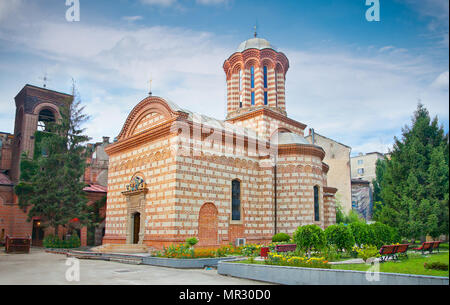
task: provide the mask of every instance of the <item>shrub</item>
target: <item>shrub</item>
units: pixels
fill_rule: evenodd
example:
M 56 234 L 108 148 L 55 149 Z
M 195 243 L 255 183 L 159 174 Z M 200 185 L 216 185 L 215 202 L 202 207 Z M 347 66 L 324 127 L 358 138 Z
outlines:
M 46 248 L 60 248 L 61 246 L 61 241 L 57 236 L 53 235 L 47 235 L 43 240 L 43 246 Z
M 299 267 L 315 268 L 330 269 L 331 266 L 325 258 L 321 257 L 315 257 L 309 258 L 305 257 L 293 256 L 286 255 L 274 253 L 269 253 L 268 258 L 265 262 L 265 264 L 272 265 L 286 266 Z
M 290 235 L 286 233 L 276 233 L 272 238 L 272 242 L 289 242 L 291 239 Z
M 424 265 L 425 269 L 429 269 L 440 270 L 447 271 L 449 269 L 449 265 L 441 262 L 433 262 L 429 263 L 424 263 Z
M 328 244 L 336 246 L 337 250 L 345 249 L 349 253 L 355 243 L 355 241 L 351 230 L 348 225 L 340 224 L 336 225 L 332 225 L 326 228 L 325 233 L 327 240 Z
M 369 258 L 373 257 L 377 257 L 380 256 L 379 251 L 377 247 L 372 245 L 365 244 L 360 248 L 355 246 L 355 247 L 352 249 L 358 253 L 358 257 L 362 258 L 364 261 L 365 263 Z
M 362 222 L 354 222 L 349 225 L 349 226 L 351 230 L 356 244 L 360 246 L 373 243 L 374 236 L 372 228 L 367 224 Z
M 373 236 L 374 234 L 373 240 L 370 244 L 376 245 L 379 249 L 380 248 L 384 245 L 391 244 L 393 241 L 393 229 L 387 225 L 386 224 L 378 223 L 379 222 L 369 225 L 370 227 L 373 231 Z
M 186 244 L 190 246 L 191 247 L 195 246 L 198 242 L 198 239 L 195 237 L 190 238 L 186 239 Z
M 66 247 L 69 248 L 77 248 L 81 246 L 81 242 L 80 239 L 76 233 L 73 233 L 69 239 L 67 240 L 66 241 Z
M 326 239 L 324 231 L 320 227 L 316 225 L 307 225 L 298 227 L 294 234 L 294 240 L 297 245 L 297 248 L 302 251 L 310 253 L 312 249 L 319 250 L 323 249 L 326 245 Z
M 335 246 L 329 245 L 328 246 L 324 248 L 321 252 L 321 256 L 322 256 L 328 261 L 335 261 L 339 259 L 340 259 L 341 255 L 337 250 Z

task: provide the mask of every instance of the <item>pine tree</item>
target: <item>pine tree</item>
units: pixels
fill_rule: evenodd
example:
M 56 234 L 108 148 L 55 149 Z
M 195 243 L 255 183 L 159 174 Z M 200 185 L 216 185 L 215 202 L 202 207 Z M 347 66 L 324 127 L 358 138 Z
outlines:
M 58 234 L 58 226 L 70 227 L 70 221 L 76 217 L 82 224 L 89 224 L 89 219 L 87 209 L 87 199 L 83 190 L 85 186 L 82 179 L 85 167 L 85 148 L 83 144 L 89 140 L 81 126 L 88 118 L 83 112 L 80 100 L 75 98 L 75 86 L 73 86 L 73 98 L 67 100 L 59 109 L 61 118 L 56 122 L 50 122 L 46 129 L 49 133 L 36 132 L 35 158 L 29 158 L 25 153 L 21 157 L 21 174 L 19 184 L 15 187 L 15 191 L 19 198 L 19 207 L 28 209 L 28 219 L 37 216 L 41 217 L 47 224 L 55 229 L 55 234 Z
M 449 224 L 448 215 L 449 183 L 448 178 L 449 168 L 448 157 L 449 149 L 448 134 L 445 134 L 443 127 L 439 127 L 437 117 L 431 120 L 428 111 L 423 105 L 419 104 L 413 118 L 411 127 L 406 126 L 402 131 L 402 139 L 395 138 L 393 149 L 390 159 L 378 164 L 376 170 L 382 174 L 376 179 L 376 195 L 382 202 L 380 209 L 375 215 L 376 219 L 391 226 L 398 228 L 401 236 L 414 238 L 422 238 L 427 235 L 436 237 L 442 234 L 448 234 Z

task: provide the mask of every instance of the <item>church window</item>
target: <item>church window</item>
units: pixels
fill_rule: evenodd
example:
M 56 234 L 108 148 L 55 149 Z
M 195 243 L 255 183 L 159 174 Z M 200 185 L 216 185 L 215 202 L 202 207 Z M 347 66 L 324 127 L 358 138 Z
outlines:
M 255 73 L 253 65 L 250 69 L 251 75 L 251 87 L 252 89 L 255 88 Z
M 267 105 L 268 103 L 268 93 L 266 90 L 264 93 L 264 105 Z
M 233 180 L 232 183 L 232 219 L 233 221 L 237 221 L 241 220 L 241 200 L 240 191 L 241 193 L 240 185 L 240 181 L 238 180 Z
M 40 111 L 38 119 L 38 125 L 37 127 L 38 131 L 49 131 L 48 124 L 52 122 L 55 122 L 55 117 L 52 111 L 48 110 L 49 109 L 45 109 L 41 111 Z
M 242 90 L 243 74 L 241 69 L 239 72 L 239 107 L 242 108 L 243 104 L 243 97 Z
M 255 92 L 253 92 L 255 91 L 251 92 L 251 105 L 255 105 Z
M 277 72 L 275 69 L 275 99 L 276 107 L 278 107 L 278 85 Z
M 268 73 L 267 69 L 267 66 L 264 66 L 264 88 L 268 88 L 268 78 L 267 71 Z
M 319 211 L 319 188 L 318 186 L 314 186 L 314 213 L 315 221 L 319 221 L 320 220 Z

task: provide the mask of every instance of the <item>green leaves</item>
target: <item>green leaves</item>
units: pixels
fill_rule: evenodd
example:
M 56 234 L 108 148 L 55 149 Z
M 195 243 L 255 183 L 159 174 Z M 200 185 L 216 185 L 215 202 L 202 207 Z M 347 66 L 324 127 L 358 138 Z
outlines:
M 329 245 L 334 245 L 339 250 L 343 250 L 350 251 L 355 244 L 355 240 L 352 231 L 348 225 L 340 224 L 332 225 L 326 228 L 325 231 L 326 238 Z
M 298 228 L 294 233 L 293 238 L 297 245 L 297 249 L 299 249 L 304 252 L 310 252 L 312 249 L 319 250 L 323 249 L 326 245 L 326 237 L 324 232 L 319 226 L 315 225 L 305 225 Z
M 376 205 L 374 212 L 374 219 L 399 229 L 400 235 L 410 238 L 419 238 L 429 235 L 436 237 L 442 234 L 448 234 L 448 201 L 449 179 L 448 155 L 449 151 L 448 136 L 444 131 L 443 126 L 439 127 L 437 118 L 431 120 L 428 111 L 423 105 L 419 104 L 412 120 L 412 126 L 405 126 L 402 131 L 402 138 L 395 140 L 390 160 L 380 161 L 377 165 L 377 178 L 374 182 L 374 200 L 382 203 Z

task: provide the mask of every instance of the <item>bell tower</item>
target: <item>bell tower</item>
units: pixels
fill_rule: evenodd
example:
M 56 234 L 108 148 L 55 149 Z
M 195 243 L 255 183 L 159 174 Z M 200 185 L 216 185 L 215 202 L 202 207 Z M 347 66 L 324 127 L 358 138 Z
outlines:
M 255 32 L 255 37 L 241 43 L 236 52 L 229 57 L 224 63 L 223 67 L 226 75 L 227 83 L 227 120 L 255 110 L 265 108 L 286 116 L 285 95 L 285 84 L 286 74 L 289 68 L 289 62 L 287 58 L 283 53 L 279 52 L 266 40 L 261 38 L 257 38 Z

